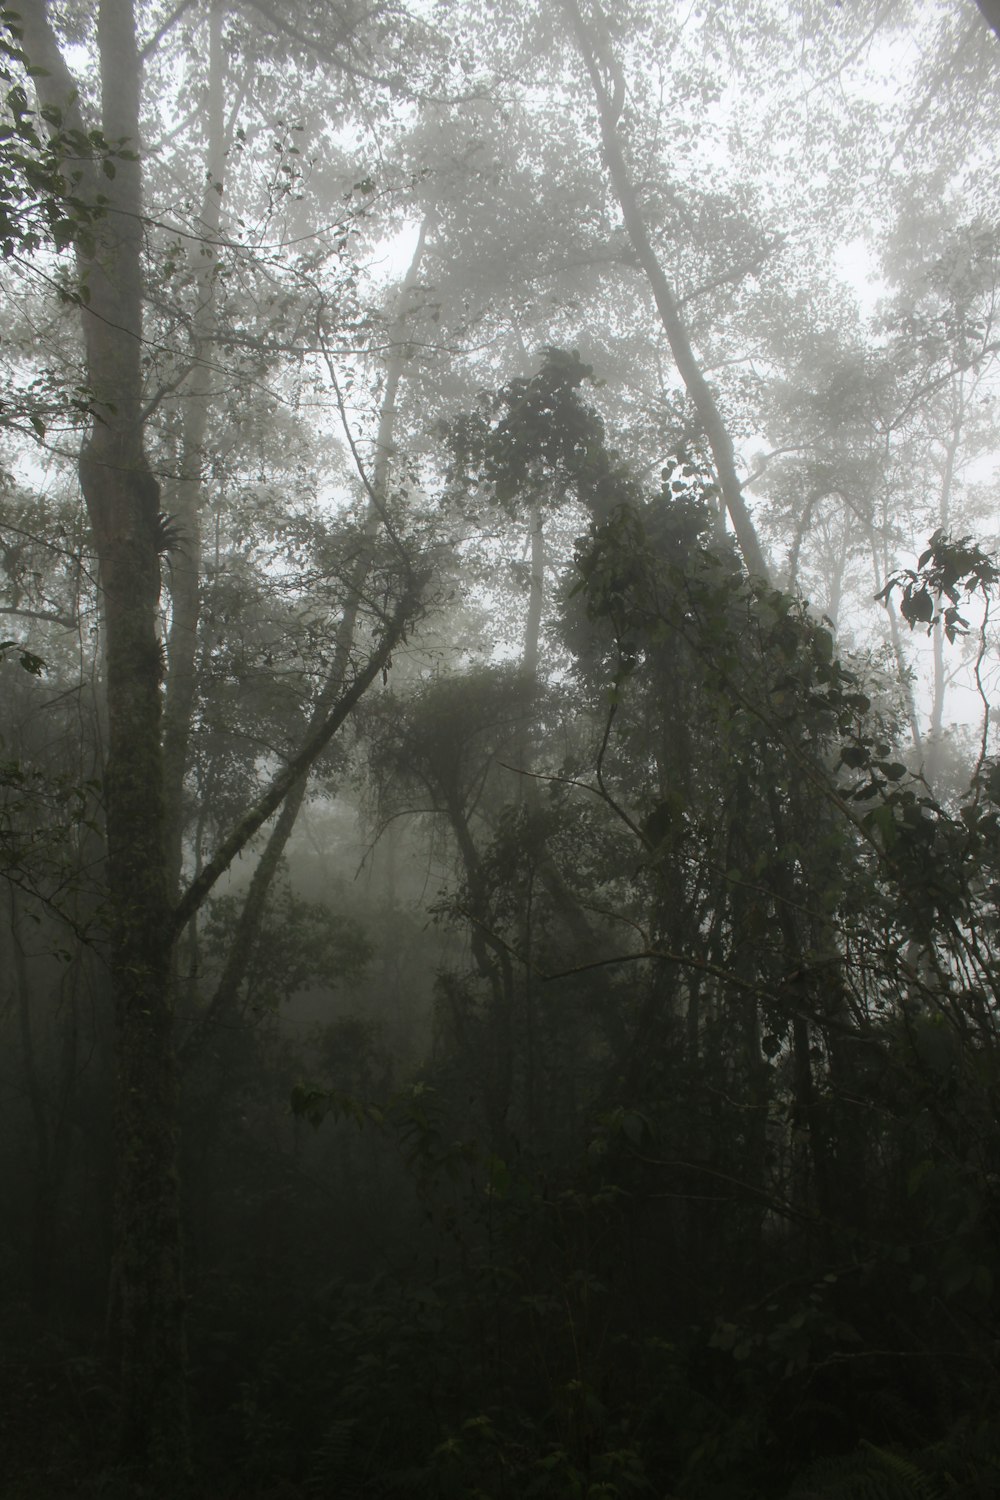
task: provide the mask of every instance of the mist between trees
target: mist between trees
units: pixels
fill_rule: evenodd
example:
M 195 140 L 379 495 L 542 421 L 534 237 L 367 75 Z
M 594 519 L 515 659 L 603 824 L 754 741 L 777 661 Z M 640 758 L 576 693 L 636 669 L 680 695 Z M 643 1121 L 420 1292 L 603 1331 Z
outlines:
M 998 1332 L 1000 763 L 990 704 L 996 688 L 1000 14 L 992 4 L 615 3 L 592 0 L 298 0 L 18 2 L 0 13 L 0 363 L 0 1027 L 0 1415 L 4 1497 L 547 1497 L 703 1499 L 994 1496 L 1000 1487 Z M 866 269 L 860 293 L 842 269 L 856 251 Z

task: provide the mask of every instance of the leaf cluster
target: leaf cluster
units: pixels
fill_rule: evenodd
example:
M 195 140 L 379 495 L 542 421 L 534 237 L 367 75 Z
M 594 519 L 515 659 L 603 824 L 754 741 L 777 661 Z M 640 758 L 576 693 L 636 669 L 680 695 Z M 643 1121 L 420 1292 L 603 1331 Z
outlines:
M 960 601 L 978 593 L 987 601 L 1000 579 L 1000 569 L 994 556 L 984 551 L 969 535 L 955 540 L 946 531 L 938 529 L 932 536 L 915 569 L 904 569 L 893 575 L 876 597 L 888 603 L 896 589 L 900 592 L 900 611 L 912 629 L 918 624 L 926 625 L 929 634 L 937 622 L 941 624 L 949 642 L 968 632 L 969 622 L 960 612 Z
M 103 197 L 90 191 L 90 174 L 97 164 L 106 179 L 114 179 L 117 159 L 128 154 L 123 146 L 113 147 L 99 130 L 86 131 L 66 123 L 62 111 L 47 105 L 37 112 L 30 105 L 23 80 L 35 72 L 20 45 L 17 11 L 8 8 L 0 11 L 0 88 L 5 89 L 0 116 L 0 252 L 6 260 L 47 248 L 60 252 L 78 244 L 90 254 L 93 250 L 93 227 L 106 211 Z

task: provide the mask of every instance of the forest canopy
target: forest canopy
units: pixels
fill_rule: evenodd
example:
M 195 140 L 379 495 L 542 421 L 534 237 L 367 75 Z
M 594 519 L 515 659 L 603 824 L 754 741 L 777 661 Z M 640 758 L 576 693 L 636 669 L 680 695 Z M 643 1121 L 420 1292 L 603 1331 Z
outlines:
M 1000 745 L 997 740 L 1000 12 L 985 0 L 650 2 L 643 0 L 179 0 L 18 0 L 0 12 L 0 964 L 1 1420 L 9 1449 L 4 1495 L 293 1500 L 317 1496 L 708 1500 L 989 1496 L 1000 1488 L 997 1263 L 1000 1244 Z

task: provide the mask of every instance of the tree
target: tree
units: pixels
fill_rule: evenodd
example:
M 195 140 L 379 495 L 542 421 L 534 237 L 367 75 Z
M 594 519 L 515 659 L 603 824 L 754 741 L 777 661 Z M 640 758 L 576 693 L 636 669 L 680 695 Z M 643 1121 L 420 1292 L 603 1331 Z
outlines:
M 723 500 L 735 530 L 747 566 L 753 575 L 766 579 L 768 569 L 742 494 L 733 445 L 711 391 L 693 351 L 680 309 L 653 248 L 622 148 L 618 126 L 625 100 L 625 81 L 614 54 L 606 19 L 598 3 L 587 18 L 573 0 L 569 0 L 566 10 L 592 86 L 598 108 L 605 161 L 624 216 L 625 225 L 639 263 L 648 280 L 678 370 L 709 443 Z
M 131 0 L 105 0 L 99 18 L 102 127 L 128 151 L 104 185 L 90 171 L 82 186 L 85 200 L 106 209 L 91 246 L 77 245 L 82 327 L 95 416 L 80 456 L 80 476 L 99 562 L 105 629 L 109 740 L 105 775 L 110 933 L 109 957 L 115 1001 L 118 1060 L 116 1127 L 119 1166 L 113 1292 L 121 1347 L 122 1449 L 126 1457 L 170 1468 L 188 1451 L 185 1408 L 180 1222 L 175 1163 L 176 1083 L 172 1050 L 171 919 L 160 731 L 162 660 L 156 629 L 160 589 L 160 496 L 146 453 L 143 425 L 141 261 L 143 212 L 140 113 L 141 68 Z M 44 106 L 85 133 L 77 92 L 41 3 L 23 6 L 20 22 Z
M 33 1255 L 35 1318 L 43 1318 L 60 1203 L 89 1248 L 101 1239 L 102 958 L 109 959 L 117 1053 L 115 1303 L 125 1487 L 170 1493 L 185 1465 L 184 1299 L 191 1290 L 206 1490 L 409 1488 L 438 1493 L 732 1492 L 824 1489 L 817 1422 L 836 1423 L 855 1478 L 966 1472 L 912 1434 L 946 1431 L 927 1352 L 948 1362 L 952 1408 L 970 1426 L 993 1375 L 997 817 L 988 734 L 971 788 L 938 795 L 904 764 L 901 691 L 843 654 L 800 588 L 850 630 L 855 595 L 887 590 L 899 664 L 909 667 L 907 622 L 937 631 L 935 723 L 966 599 L 996 588 L 987 554 L 944 530 L 989 494 L 961 465 L 988 437 L 993 272 L 990 99 L 960 128 L 932 81 L 957 58 L 981 84 L 987 65 L 969 49 L 971 10 L 706 4 L 694 11 L 589 4 L 284 7 L 262 2 L 59 8 L 25 0 L 0 157 L 0 235 L 9 267 L 3 507 L 5 753 L 0 858 L 10 906 L 2 1180 L 17 1208 L 1 1235 L 12 1306 Z M 890 296 L 867 321 L 831 279 L 839 248 L 865 225 L 878 237 Z M 398 837 L 396 853 L 366 857 L 354 819 L 376 800 Z M 872 42 L 910 30 L 897 116 Z M 73 448 L 89 526 L 58 500 L 65 448 Z M 917 568 L 898 572 L 919 502 L 935 535 Z M 391 865 L 391 890 L 348 886 L 356 854 L 366 873 Z M 104 743 L 103 848 L 88 786 Z M 941 194 L 932 252 L 913 206 Z M 758 526 L 795 587 L 770 584 Z M 199 1274 L 182 1284 L 182 1202 Z M 920 223 L 920 256 L 892 244 L 904 224 Z M 415 245 L 406 277 L 378 262 Z M 18 1379 L 18 1414 L 47 1386 Z M 175 1174 L 181 1117 L 190 1183 Z
M 144 209 L 141 113 L 142 64 L 132 0 L 103 0 L 97 21 L 101 130 L 120 149 L 117 162 L 83 163 L 79 197 L 96 219 L 92 237 L 75 236 L 79 307 L 93 417 L 80 453 L 79 473 L 98 558 L 105 641 L 108 749 L 104 775 L 108 861 L 109 962 L 115 1009 L 117 1182 L 112 1304 L 120 1352 L 121 1452 L 125 1459 L 172 1476 L 185 1469 L 187 1457 L 183 1287 L 176 1154 L 177 1083 L 174 1058 L 172 957 L 177 936 L 237 853 L 291 791 L 388 660 L 416 610 L 421 584 L 412 574 L 366 664 L 346 686 L 339 683 L 308 732 L 303 745 L 176 903 L 173 892 L 177 858 L 166 797 L 180 792 L 176 766 L 165 786 L 162 686 L 165 662 L 158 635 L 161 554 L 172 545 L 149 458 L 144 395 L 143 251 Z M 44 3 L 24 4 L 18 22 L 44 112 L 51 123 L 67 123 L 75 139 L 88 138 L 79 96 Z M 182 711 L 174 711 L 171 762 L 183 752 Z M 177 608 L 175 644 L 190 628 Z M 189 434 L 188 463 L 195 461 L 198 433 Z M 195 392 L 196 406 L 204 422 L 205 392 Z M 179 668 L 172 702 L 185 694 Z

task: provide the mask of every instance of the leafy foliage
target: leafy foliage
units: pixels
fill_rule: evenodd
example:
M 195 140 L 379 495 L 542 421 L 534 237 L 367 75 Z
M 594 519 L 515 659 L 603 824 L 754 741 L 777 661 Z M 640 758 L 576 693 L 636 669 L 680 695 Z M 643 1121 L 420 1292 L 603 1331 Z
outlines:
M 0 11 L 0 89 L 4 89 L 0 134 L 0 254 L 7 260 L 51 247 L 58 253 L 80 243 L 92 247 L 91 227 L 104 214 L 104 201 L 84 188 L 88 171 L 96 162 L 107 180 L 115 178 L 115 161 L 127 148 L 109 144 L 99 130 L 84 131 L 66 124 L 60 111 L 46 105 L 37 111 L 31 107 L 25 83 L 32 73 L 32 63 L 21 47 L 22 34 L 16 10 L 8 7 Z
M 37 109 L 13 11 L 0 15 L 0 252 L 25 293 L 6 343 L 19 394 L 5 403 L 3 594 L 0 873 L 4 878 L 0 1074 L 2 1410 L 20 1492 L 173 1495 L 119 1465 L 101 1311 L 107 1283 L 168 1260 L 161 1205 L 181 1184 L 187 1287 L 173 1286 L 170 1328 L 187 1308 L 190 1370 L 143 1329 L 134 1362 L 192 1392 L 198 1476 L 176 1491 L 253 1500 L 317 1496 L 850 1497 L 985 1495 L 997 1490 L 1000 776 L 987 714 L 974 773 L 943 787 L 922 756 L 902 621 L 930 632 L 942 724 L 946 648 L 970 634 L 984 706 L 998 565 L 972 529 L 993 493 L 969 454 L 987 452 L 997 263 L 989 134 L 935 185 L 903 171 L 947 92 L 930 76 L 882 174 L 861 149 L 886 82 L 868 71 L 881 16 L 705 5 L 688 14 L 632 1 L 579 13 L 594 52 L 576 57 L 559 6 L 179 6 L 141 12 L 146 117 L 164 126 L 141 164 L 146 197 L 132 216 L 135 381 L 95 416 L 79 354 L 113 329 L 58 257 L 94 254 L 110 194 L 138 164 L 127 147 L 66 123 L 99 96 L 89 59 L 105 45 L 87 6 L 42 7 L 80 69 L 81 101 Z M 54 412 L 102 437 L 131 412 L 143 483 L 110 530 L 130 582 L 134 517 L 146 509 L 150 774 L 135 780 L 134 840 L 159 824 L 159 770 L 169 771 L 170 858 L 135 870 L 156 891 L 157 919 L 126 965 L 107 962 L 107 867 L 132 840 L 104 837 L 106 742 L 108 557 L 94 561 L 51 427 Z M 292 796 L 243 848 L 228 888 L 181 925 L 176 897 L 371 663 L 372 691 Z M 743 487 L 788 574 L 749 580 L 721 514 L 718 455 L 768 444 Z M 826 258 L 859 222 L 883 241 L 887 298 L 865 322 Z M 141 1218 L 150 1257 L 109 1252 L 114 1162 L 151 1173 L 165 1194 Z M 123 1101 L 159 1111 L 158 1152 L 146 1153 L 106 1104 L 123 1063 L 122 1018 L 152 1047 Z M 870 600 L 880 579 L 887 646 L 850 653 L 851 596 Z M 899 17 L 920 39 L 893 52 L 905 74 L 955 19 L 942 7 Z M 391 660 L 373 658 L 398 598 L 428 580 Z M 418 252 L 400 290 L 379 269 L 420 219 Z M 985 65 L 957 34 L 945 73 L 957 91 Z M 163 958 L 163 1011 L 121 998 Z M 618 155 L 636 190 L 613 201 L 604 169 Z M 916 568 L 898 570 L 899 548 L 934 529 Z M 762 229 L 793 204 L 796 232 L 780 243 Z M 660 333 L 695 362 L 681 384 Z M 21 436 L 54 450 L 45 477 Z M 905 246 L 887 219 L 919 227 Z
M 312 984 L 352 986 L 358 982 L 372 956 L 371 944 L 353 919 L 342 917 L 321 902 L 308 902 L 298 898 L 287 884 L 279 888 L 255 937 L 245 1002 L 254 1014 L 273 1012 Z M 213 954 L 226 954 L 228 933 L 240 908 L 237 897 L 220 897 L 212 902 L 205 928 L 206 955 L 210 965 Z
M 954 540 L 942 531 L 936 531 L 920 557 L 916 570 L 905 569 L 891 578 L 877 598 L 888 600 L 897 588 L 901 595 L 900 610 L 909 625 L 926 624 L 929 631 L 936 622 L 940 622 L 949 641 L 968 631 L 968 621 L 960 614 L 959 602 L 963 591 L 966 598 L 977 593 L 987 600 L 1000 579 L 1000 571 L 994 558 L 984 552 L 969 536 Z

